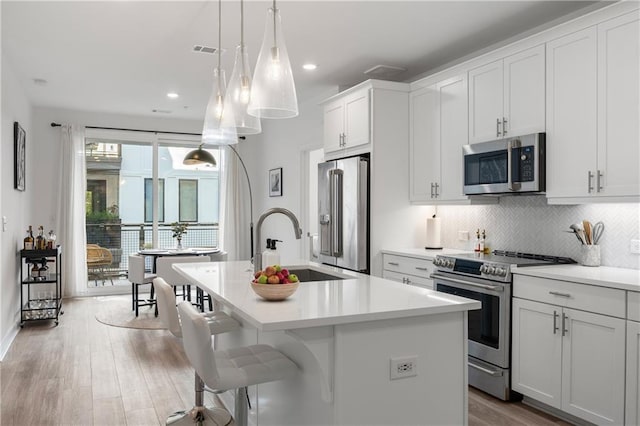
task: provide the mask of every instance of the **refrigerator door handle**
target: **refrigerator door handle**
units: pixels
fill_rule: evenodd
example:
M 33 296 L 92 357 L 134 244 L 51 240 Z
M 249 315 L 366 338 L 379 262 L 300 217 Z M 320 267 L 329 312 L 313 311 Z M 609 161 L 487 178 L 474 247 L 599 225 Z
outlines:
M 333 169 L 329 172 L 330 180 L 330 210 L 332 218 L 331 235 L 331 256 L 340 257 L 343 253 L 342 234 L 343 212 L 343 171 L 339 169 Z

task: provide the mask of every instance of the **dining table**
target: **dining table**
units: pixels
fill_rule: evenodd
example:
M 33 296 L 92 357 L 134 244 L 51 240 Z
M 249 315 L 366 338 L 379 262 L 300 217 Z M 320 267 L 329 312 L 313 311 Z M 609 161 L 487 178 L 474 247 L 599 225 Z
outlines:
M 211 254 L 219 253 L 221 250 L 215 247 L 202 247 L 200 248 L 190 248 L 176 249 L 170 248 L 148 249 L 142 249 L 138 251 L 138 254 L 152 258 L 152 273 L 156 273 L 156 262 L 158 257 L 171 256 L 207 256 Z

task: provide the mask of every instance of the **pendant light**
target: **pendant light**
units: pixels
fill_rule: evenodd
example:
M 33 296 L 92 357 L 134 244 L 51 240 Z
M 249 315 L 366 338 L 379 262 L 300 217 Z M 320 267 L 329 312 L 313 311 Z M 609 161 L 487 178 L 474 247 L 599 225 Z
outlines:
M 269 9 L 266 22 L 263 41 L 256 66 L 253 81 L 251 97 L 248 109 L 249 114 L 256 117 L 273 119 L 294 117 L 298 115 L 298 108 L 296 92 L 291 68 L 282 30 L 280 14 L 276 6 L 277 1 L 273 0 L 273 7 Z
M 260 118 L 248 114 L 247 109 L 251 96 L 251 74 L 247 48 L 244 43 L 244 15 L 243 0 L 240 1 L 241 15 L 241 23 L 240 28 L 241 32 L 240 43 L 236 50 L 235 62 L 227 90 L 225 109 L 233 111 L 236 129 L 238 135 L 249 135 L 261 133 L 261 127 Z
M 213 155 L 209 152 L 203 149 L 203 143 L 196 149 L 191 151 L 187 154 L 183 160 L 183 165 L 199 165 L 204 164 L 209 165 L 215 167 L 217 164 L 215 159 Z
M 212 92 L 206 109 L 202 135 L 202 142 L 218 145 L 228 145 L 238 143 L 234 117 L 232 108 L 225 108 L 225 95 L 226 83 L 224 71 L 221 67 L 221 0 L 218 0 L 218 48 L 217 52 L 218 56 L 218 61 L 217 68 L 214 69 L 214 80 Z

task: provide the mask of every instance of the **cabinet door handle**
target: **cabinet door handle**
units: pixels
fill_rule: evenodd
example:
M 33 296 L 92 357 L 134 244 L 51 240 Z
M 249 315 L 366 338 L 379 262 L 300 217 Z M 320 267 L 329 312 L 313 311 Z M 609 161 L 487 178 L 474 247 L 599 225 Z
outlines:
M 435 198 L 438 198 L 439 194 L 438 191 L 439 185 L 438 183 L 434 183 L 435 189 Z
M 549 291 L 549 294 L 556 296 L 564 297 L 567 298 L 571 298 L 571 294 L 567 293 L 562 293 L 553 291 Z
M 422 271 L 428 271 L 428 268 L 426 267 L 415 267 L 415 269 Z
M 399 266 L 399 263 L 397 262 L 388 262 L 389 265 L 398 266 Z
M 430 193 L 430 197 L 433 198 L 434 198 L 434 184 L 432 183 L 430 183 L 431 192 Z
M 345 147 L 347 145 L 346 140 L 346 133 L 344 133 L 342 134 L 343 138 L 343 147 Z
M 408 278 L 406 278 L 406 284 L 411 284 L 411 280 Z
M 568 321 L 568 317 L 567 315 L 563 313 L 562 316 L 562 336 L 565 336 L 568 332 L 569 330 L 565 328 L 567 327 L 565 326 L 567 319 Z
M 592 182 L 592 178 L 595 176 L 593 174 L 589 169 L 588 174 L 588 193 L 591 193 L 593 190 L 594 189 L 591 182 Z
M 502 130 L 503 136 L 506 136 L 507 134 L 506 123 L 507 125 L 507 120 L 504 116 L 503 119 L 502 126 L 503 132 Z
M 557 334 L 557 332 L 559 329 L 557 326 L 557 319 L 559 315 L 558 314 L 554 309 L 553 316 L 553 334 Z
M 603 173 L 599 170 L 597 170 L 597 175 L 596 184 L 597 192 L 599 193 L 603 188 L 601 185 L 601 181 L 603 177 Z
M 501 122 L 499 118 L 497 118 L 496 121 L 496 135 L 498 138 L 501 134 L 500 129 Z

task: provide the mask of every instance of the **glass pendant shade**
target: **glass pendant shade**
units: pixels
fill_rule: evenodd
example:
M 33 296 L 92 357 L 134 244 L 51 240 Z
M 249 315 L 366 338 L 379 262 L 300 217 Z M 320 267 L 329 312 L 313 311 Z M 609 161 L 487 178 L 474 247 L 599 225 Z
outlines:
M 214 72 L 214 80 L 212 92 L 206 109 L 202 134 L 202 142 L 206 144 L 219 145 L 229 145 L 238 143 L 234 117 L 232 108 L 225 108 L 225 93 L 226 83 L 224 70 L 215 67 Z
M 280 14 L 278 9 L 271 7 L 268 12 L 265 28 L 263 41 L 256 66 L 254 76 L 250 102 L 248 108 L 248 113 L 254 117 L 274 119 L 294 117 L 298 115 L 298 106 L 294 80 L 282 30 Z
M 238 135 L 251 135 L 261 133 L 261 127 L 260 118 L 248 114 L 247 109 L 251 96 L 252 85 L 251 82 L 251 73 L 249 63 L 247 48 L 242 44 L 237 47 L 234 67 L 232 73 L 227 90 L 226 98 L 225 111 L 232 110 L 235 121 L 236 130 Z

